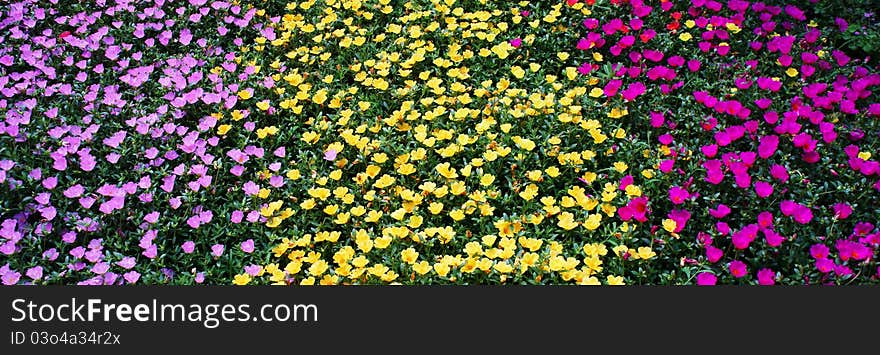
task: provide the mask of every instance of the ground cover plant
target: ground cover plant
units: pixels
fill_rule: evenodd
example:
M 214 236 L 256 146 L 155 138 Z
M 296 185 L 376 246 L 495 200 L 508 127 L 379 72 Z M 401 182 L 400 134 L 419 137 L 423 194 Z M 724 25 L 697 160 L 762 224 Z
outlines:
M 870 11 L 830 15 L 826 2 L 577 0 L 549 1 L 412 0 L 262 1 L 19 1 L 0 4 L 0 276 L 3 284 L 325 284 L 495 284 L 668 285 L 876 284 L 880 280 L 878 216 L 880 212 L 880 105 L 874 92 L 880 83 L 877 63 L 849 23 L 869 32 L 877 26 Z

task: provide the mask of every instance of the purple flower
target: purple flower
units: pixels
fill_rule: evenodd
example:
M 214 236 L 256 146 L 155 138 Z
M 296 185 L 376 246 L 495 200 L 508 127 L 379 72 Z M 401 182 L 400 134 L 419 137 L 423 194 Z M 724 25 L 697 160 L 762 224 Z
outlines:
M 101 262 L 94 265 L 91 270 L 93 272 L 100 275 L 104 274 L 109 270 L 110 264 L 106 262 Z
M 255 250 L 254 241 L 253 239 L 249 239 L 241 243 L 241 250 L 246 253 L 250 254 L 251 253 Z
M 157 246 L 154 244 L 150 244 L 141 254 L 150 259 L 154 259 L 157 255 Z
M 117 265 L 125 269 L 129 269 L 129 270 L 134 267 L 136 263 L 136 259 L 133 257 L 123 257 L 119 262 L 118 260 Z
M 135 283 L 139 280 L 141 275 L 139 272 L 133 270 L 123 274 L 123 279 L 124 277 L 125 281 L 131 284 Z
M 244 267 L 245 272 L 251 276 L 257 277 L 263 270 L 262 266 L 258 265 L 249 265 Z
M 43 274 L 43 268 L 40 266 L 36 266 L 31 268 L 26 271 L 26 275 L 33 280 L 38 280 L 42 278 Z
M 222 256 L 223 253 L 225 248 L 224 245 L 220 244 L 215 244 L 211 247 L 212 253 L 213 256 L 218 257 Z
M 237 224 L 241 222 L 244 216 L 243 212 L 239 210 L 236 210 L 232 212 L 230 219 L 232 222 Z
M 19 272 L 14 271 L 11 271 L 4 273 L 0 279 L 2 279 L 2 283 L 5 285 L 14 285 L 18 283 L 20 279 L 21 275 Z
M 195 247 L 195 243 L 192 241 L 187 241 L 183 243 L 181 247 L 183 251 L 187 254 L 189 254 L 193 252 Z

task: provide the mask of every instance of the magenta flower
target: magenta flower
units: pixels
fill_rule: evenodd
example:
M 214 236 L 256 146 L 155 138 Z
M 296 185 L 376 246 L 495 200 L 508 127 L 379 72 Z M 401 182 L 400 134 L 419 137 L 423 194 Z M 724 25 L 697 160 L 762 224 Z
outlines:
M 845 219 L 850 216 L 853 211 L 852 207 L 848 204 L 844 202 L 840 203 L 836 203 L 833 207 L 834 213 L 834 218 L 839 219 Z
M 698 285 L 703 286 L 707 286 L 716 285 L 717 279 L 717 277 L 713 274 L 709 272 L 702 272 L 696 275 L 697 286 Z
M 714 263 L 720 260 L 723 255 L 723 250 L 719 248 L 710 245 L 706 247 L 706 255 L 707 259 L 710 263 Z
M 758 197 L 762 198 L 766 198 L 772 194 L 774 190 L 772 185 L 766 182 L 759 181 L 754 184 L 755 191 Z
M 674 186 L 669 189 L 669 198 L 672 203 L 678 205 L 683 203 L 689 196 L 688 191 L 678 186 Z
M 774 285 L 775 281 L 776 273 L 772 270 L 768 268 L 764 268 L 759 270 L 757 274 L 758 282 L 761 285 Z
M 743 277 L 748 274 L 747 265 L 741 261 L 735 260 L 729 263 L 728 267 L 729 271 L 734 277 L 739 278 Z
M 728 215 L 731 211 L 731 209 L 727 206 L 723 204 L 718 204 L 718 205 L 715 209 L 711 209 L 709 210 L 709 214 L 713 217 L 718 219 L 723 218 Z
M 519 48 L 522 44 L 522 39 L 520 38 L 515 38 L 509 41 L 509 42 L 511 46 L 515 48 Z

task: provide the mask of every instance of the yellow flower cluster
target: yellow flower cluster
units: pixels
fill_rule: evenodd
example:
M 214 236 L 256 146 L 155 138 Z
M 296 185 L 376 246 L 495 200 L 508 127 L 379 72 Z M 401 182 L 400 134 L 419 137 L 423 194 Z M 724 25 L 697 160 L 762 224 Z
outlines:
M 409 1 L 314 0 L 288 3 L 282 15 L 257 12 L 277 34 L 273 40 L 262 36 L 242 49 L 245 64 L 265 63 L 261 76 L 275 85 L 237 92 L 246 110 L 230 112 L 235 122 L 246 114 L 261 115 L 255 133 L 263 147 L 285 146 L 288 152 L 296 152 L 283 175 L 289 182 L 281 188 L 262 188 L 252 202 L 279 241 L 272 250 L 275 262 L 267 264 L 256 278 L 276 284 L 420 283 L 425 282 L 539 282 L 550 279 L 579 284 L 625 284 L 620 272 L 628 261 L 652 259 L 651 247 L 628 249 L 622 239 L 636 227 L 612 221 L 617 209 L 642 192 L 634 183 L 621 192 L 617 183 L 630 167 L 613 158 L 618 144 L 626 144 L 626 133 L 617 119 L 628 114 L 625 107 L 605 108 L 606 103 L 591 99 L 599 79 L 580 75 L 568 53 L 558 52 L 551 63 L 532 58 L 528 48 L 539 38 L 566 35 L 557 19 L 567 11 L 587 11 L 581 5 L 571 8 L 553 4 L 546 12 L 525 17 L 522 10 L 532 6 L 529 1 L 511 3 L 486 1 L 468 2 L 467 10 L 453 0 Z M 586 118 L 589 110 L 604 110 L 610 120 Z M 251 283 L 251 275 L 241 274 L 233 280 L 237 285 Z M 218 126 L 221 136 L 234 129 L 232 124 Z M 516 46 L 511 43 L 518 33 L 527 33 Z M 267 170 L 259 178 L 270 179 L 274 174 Z M 608 271 L 608 263 L 613 263 L 616 274 Z

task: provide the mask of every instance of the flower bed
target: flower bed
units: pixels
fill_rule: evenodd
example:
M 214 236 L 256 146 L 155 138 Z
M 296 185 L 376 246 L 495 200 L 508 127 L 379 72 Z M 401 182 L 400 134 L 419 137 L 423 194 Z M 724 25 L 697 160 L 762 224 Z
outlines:
M 161 0 L 130 5 L 99 1 L 62 5 L 28 1 L 0 5 L 0 111 L 6 119 L 0 126 L 0 222 L 0 274 L 4 284 L 267 284 L 861 284 L 878 282 L 880 163 L 875 155 L 880 137 L 880 106 L 873 91 L 880 83 L 877 67 L 826 40 L 844 29 L 823 27 L 797 6 L 743 1 L 564 1 L 560 2 L 424 1 L 173 2 Z

